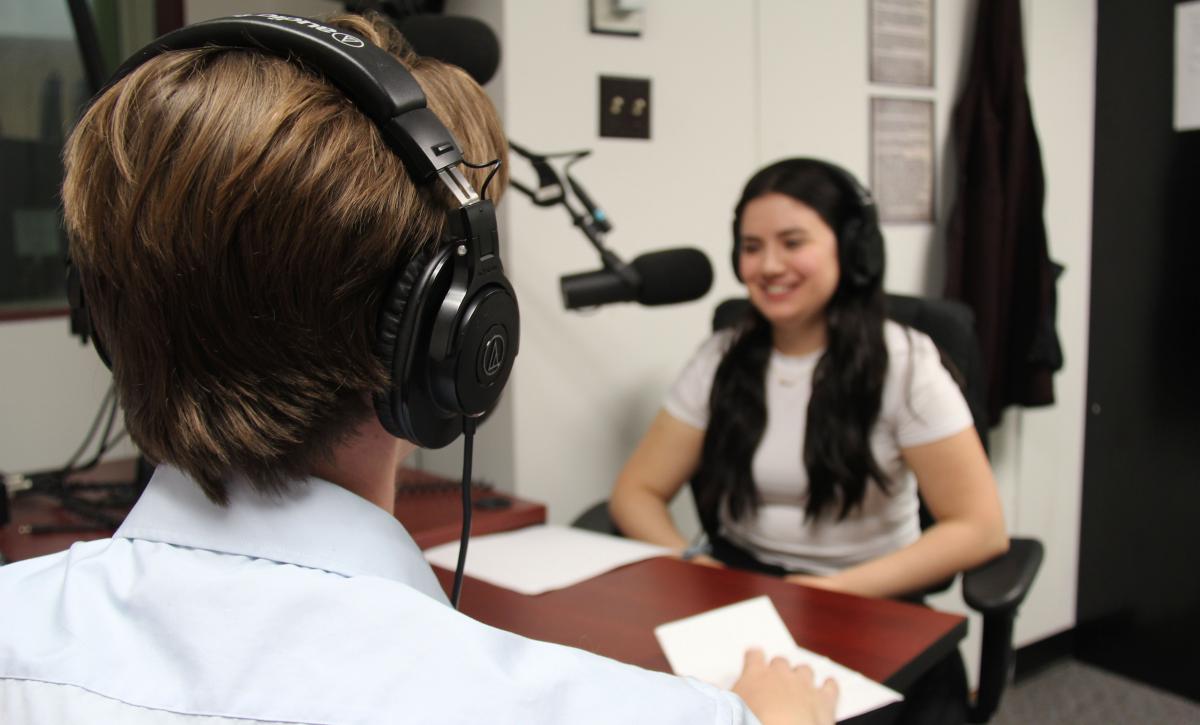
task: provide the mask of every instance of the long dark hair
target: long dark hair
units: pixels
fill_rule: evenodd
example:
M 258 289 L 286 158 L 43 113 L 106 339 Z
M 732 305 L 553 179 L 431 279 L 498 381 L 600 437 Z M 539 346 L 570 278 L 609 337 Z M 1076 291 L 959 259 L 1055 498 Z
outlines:
M 762 169 L 749 180 L 736 207 L 734 223 L 735 251 L 745 205 L 767 193 L 782 193 L 812 208 L 837 235 L 841 279 L 826 309 L 827 346 L 814 371 L 802 457 L 809 476 L 806 520 L 833 513 L 841 521 L 863 501 L 869 479 L 886 489 L 890 483 L 870 448 L 871 433 L 879 414 L 888 361 L 883 329 L 885 297 L 878 274 L 868 280 L 852 279 L 851 266 L 858 263 L 860 250 L 846 248 L 843 231 L 861 215 L 862 207 L 849 183 L 823 162 L 805 159 L 788 159 Z M 736 519 L 757 509 L 760 499 L 752 477 L 752 460 L 766 426 L 766 372 L 773 348 L 772 324 L 752 305 L 716 372 L 710 396 L 710 415 L 694 486 L 700 517 L 707 530 L 714 531 L 720 504 L 727 496 L 730 514 Z

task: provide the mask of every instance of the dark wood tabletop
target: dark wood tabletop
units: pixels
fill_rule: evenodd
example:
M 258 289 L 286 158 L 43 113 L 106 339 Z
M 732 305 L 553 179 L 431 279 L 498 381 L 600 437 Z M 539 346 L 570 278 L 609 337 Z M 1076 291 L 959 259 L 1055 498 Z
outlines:
M 87 518 L 64 508 L 53 496 L 25 490 L 15 495 L 10 502 L 10 523 L 0 527 L 0 552 L 7 561 L 17 561 L 65 550 L 74 543 L 110 537 L 115 527 L 98 526 Z M 103 482 L 132 485 L 136 464 L 135 459 L 119 459 L 101 464 L 86 472 L 74 474 L 69 478 L 72 484 L 94 484 Z M 97 509 L 119 524 L 127 512 L 130 504 L 126 502 L 111 506 L 102 506 Z M 107 498 L 103 490 L 77 492 L 80 499 L 101 501 Z M 49 532 L 40 531 L 44 527 L 51 527 L 56 530 Z
M 534 596 L 523 595 L 468 577 L 464 583 L 460 609 L 482 622 L 535 639 L 577 647 L 649 669 L 671 672 L 653 631 L 658 625 L 761 595 L 768 595 L 798 644 L 901 691 L 952 650 L 966 633 L 966 619 L 910 603 L 861 597 L 795 585 L 773 577 L 742 571 L 713 568 L 661 556 L 629 565 L 572 586 Z M 443 587 L 449 590 L 453 572 L 434 567 Z
M 423 549 L 459 539 L 462 525 L 461 483 L 434 474 L 409 468 L 402 468 L 398 474 L 394 514 L 405 526 L 419 547 Z M 483 484 L 472 487 L 473 512 L 471 533 L 478 535 L 511 530 L 545 522 L 547 513 L 543 504 L 522 500 Z
M 10 502 L 11 523 L 0 527 L 0 552 L 7 561 L 17 561 L 66 550 L 72 543 L 110 537 L 116 527 L 96 527 L 79 515 L 63 508 L 54 497 L 25 491 Z M 462 513 L 459 481 L 403 466 L 397 473 L 395 515 L 405 526 L 419 547 L 425 548 L 459 539 Z M 485 483 L 472 488 L 473 508 L 472 533 L 476 535 L 499 532 L 545 522 L 546 510 L 544 505 L 519 499 L 494 489 Z M 71 475 L 71 482 L 78 484 L 95 483 L 101 481 L 132 482 L 135 468 L 133 458 L 104 463 L 89 472 Z M 118 524 L 128 511 L 129 504 L 104 509 Z M 61 532 L 42 532 L 38 527 L 64 527 Z

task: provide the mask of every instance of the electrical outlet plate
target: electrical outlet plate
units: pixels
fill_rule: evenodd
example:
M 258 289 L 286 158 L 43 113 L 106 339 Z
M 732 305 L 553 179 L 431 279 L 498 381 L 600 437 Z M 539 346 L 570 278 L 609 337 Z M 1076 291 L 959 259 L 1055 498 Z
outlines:
M 599 136 L 604 137 L 646 139 L 650 139 L 651 103 L 650 79 L 607 76 L 601 76 L 599 84 Z
M 589 0 L 589 28 L 592 33 L 619 35 L 637 37 L 642 34 L 644 23 L 644 12 L 641 2 L 634 0 Z

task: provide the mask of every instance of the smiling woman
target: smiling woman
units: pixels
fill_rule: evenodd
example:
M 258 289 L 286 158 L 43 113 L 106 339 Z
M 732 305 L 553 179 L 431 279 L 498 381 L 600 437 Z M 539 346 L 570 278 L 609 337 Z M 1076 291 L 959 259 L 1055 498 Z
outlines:
M 739 326 L 718 332 L 702 345 L 668 394 L 663 409 L 618 478 L 611 505 L 616 524 L 629 535 L 682 550 L 687 545 L 667 513 L 666 504 L 690 479 L 714 558 L 727 564 L 769 571 L 802 583 L 875 596 L 907 596 L 1004 551 L 1007 539 L 992 476 L 965 400 L 928 336 L 884 319 L 882 240 L 872 198 L 847 171 L 815 159 L 787 159 L 764 168 L 749 180 L 735 209 L 732 261 L 753 305 Z M 918 520 L 918 491 L 938 522 L 922 533 Z
M 618 478 L 610 506 L 614 521 L 625 534 L 680 550 L 682 558 L 775 574 L 795 583 L 871 596 L 920 598 L 923 589 L 1004 552 L 1008 544 L 994 481 L 964 397 L 928 336 L 884 319 L 883 245 L 873 200 L 851 175 L 828 162 L 790 158 L 768 166 L 750 178 L 735 209 L 732 262 L 752 301 L 746 318 L 733 328 L 720 330 L 703 343 L 670 390 L 660 412 Z M 901 722 L 961 722 L 966 689 L 961 660 L 955 655 L 936 668 L 911 694 Z M 706 556 L 689 547 L 671 519 L 666 505 L 689 480 L 709 543 Z M 937 522 L 921 531 L 918 492 Z

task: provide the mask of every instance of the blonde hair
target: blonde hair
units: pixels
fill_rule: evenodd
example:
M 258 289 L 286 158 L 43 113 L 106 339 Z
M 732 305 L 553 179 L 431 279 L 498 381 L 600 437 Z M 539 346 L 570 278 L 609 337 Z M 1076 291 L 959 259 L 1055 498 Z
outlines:
M 292 478 L 303 476 L 371 412 L 369 395 L 386 387 L 387 373 L 372 352 L 379 304 L 397 267 L 440 237 L 450 200 L 439 188 L 415 186 L 372 122 L 332 85 L 302 65 L 255 51 L 208 47 L 165 53 L 138 67 L 93 103 L 67 140 L 62 197 L 73 262 L 79 269 L 92 320 L 113 361 L 114 380 L 131 437 L 150 459 L 176 465 L 195 478 L 212 501 L 226 502 L 226 478 L 237 470 L 263 490 L 278 491 Z M 455 136 L 469 161 L 503 159 L 508 151 L 497 114 L 483 90 L 459 68 L 416 56 L 396 30 L 378 17 L 339 16 L 326 21 L 372 41 L 396 55 L 424 88 L 430 107 Z M 491 185 L 494 197 L 508 182 L 503 167 Z M 463 169 L 478 190 L 487 171 Z

